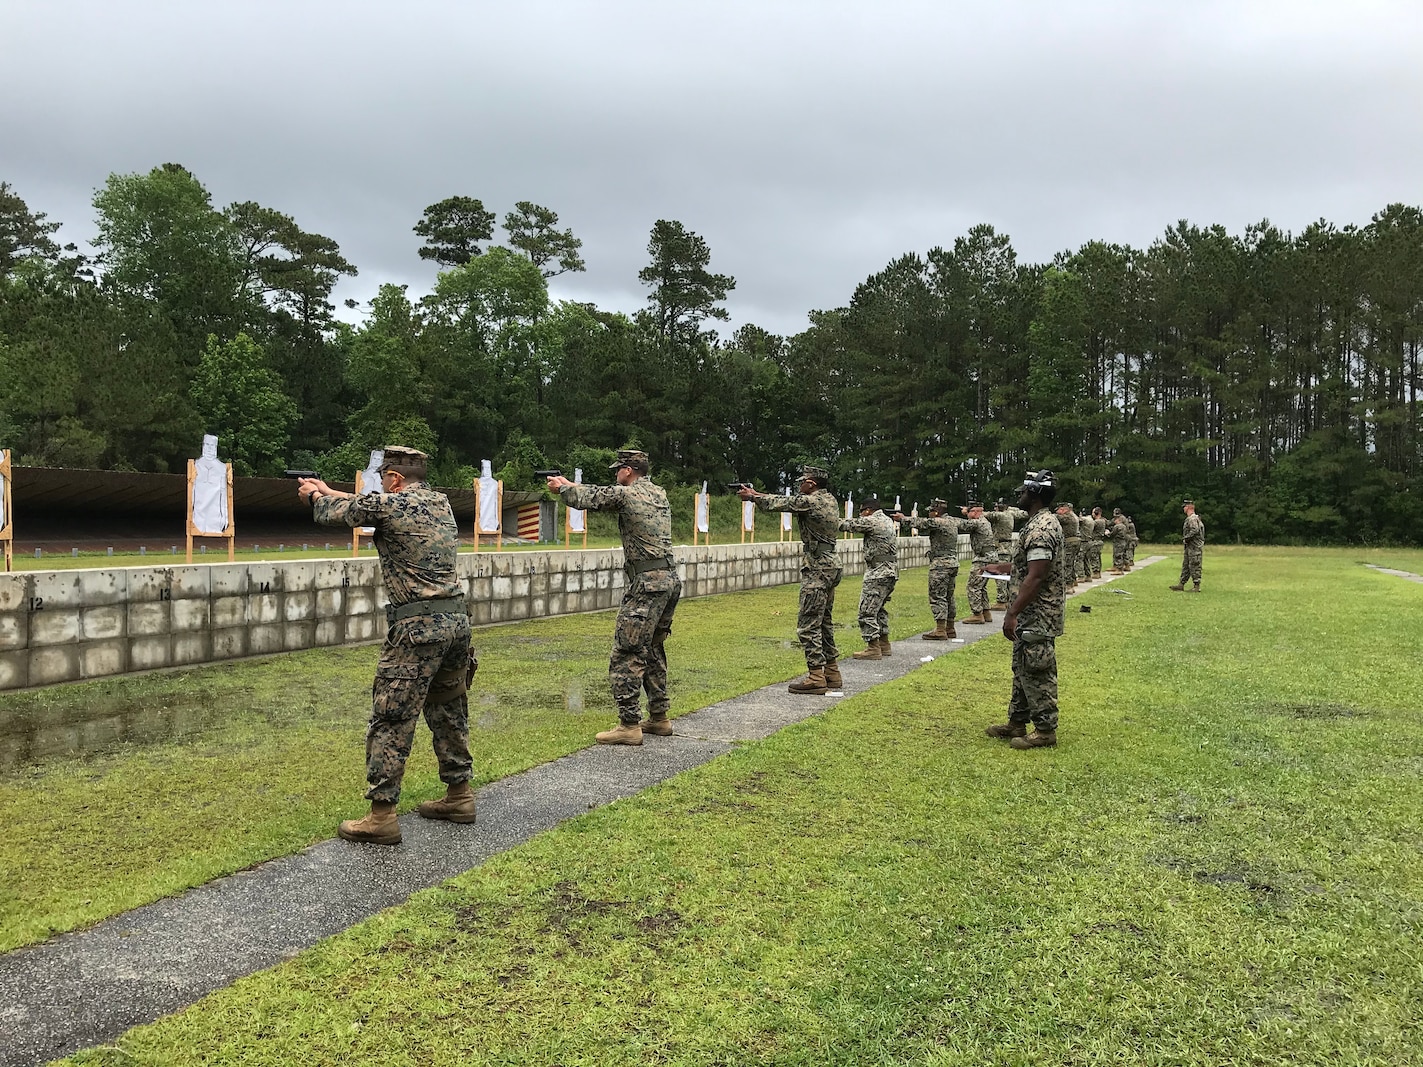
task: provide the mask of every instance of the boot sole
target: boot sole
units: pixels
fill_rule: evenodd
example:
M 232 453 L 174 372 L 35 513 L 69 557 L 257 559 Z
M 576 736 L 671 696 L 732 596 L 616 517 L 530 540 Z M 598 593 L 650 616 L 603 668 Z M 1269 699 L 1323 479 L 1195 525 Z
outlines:
M 338 827 L 338 836 L 342 839 L 355 843 L 368 843 L 384 845 L 401 844 L 402 838 L 400 834 L 379 836 L 347 831 Z
M 424 819 L 435 821 L 446 821 L 461 824 L 471 824 L 476 822 L 476 813 L 460 814 L 430 813 L 417 808 L 417 814 Z
M 800 689 L 792 688 L 788 688 L 788 693 L 795 695 L 825 695 L 830 691 L 828 687 L 826 688 Z
M 643 742 L 641 738 L 634 740 L 604 740 L 595 738 L 596 744 L 607 745 L 622 745 L 635 747 L 642 745 Z

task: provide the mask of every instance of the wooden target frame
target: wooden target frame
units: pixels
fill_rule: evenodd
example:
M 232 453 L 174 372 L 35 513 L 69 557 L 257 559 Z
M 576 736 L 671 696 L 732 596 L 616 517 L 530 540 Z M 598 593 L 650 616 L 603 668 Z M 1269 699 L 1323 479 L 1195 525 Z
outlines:
M 495 533 L 482 535 L 487 539 L 496 539 L 496 551 L 502 551 L 503 529 L 503 504 L 504 486 L 502 480 L 496 480 L 497 492 L 497 505 L 498 525 Z M 481 532 L 480 513 L 480 478 L 476 477 L 473 484 L 474 492 L 475 517 L 474 522 L 474 549 L 477 553 L 480 549 Z
M 186 556 L 186 562 L 190 565 L 193 561 L 193 546 L 194 538 L 222 539 L 227 541 L 229 563 L 235 561 L 235 526 L 233 472 L 231 463 L 224 463 L 225 475 L 228 525 L 226 531 L 216 533 L 198 530 L 193 520 L 193 504 L 196 469 L 196 461 L 189 458 L 187 466 Z
M 3 477 L 3 498 L 0 502 L 3 512 L 3 525 L 0 525 L 0 543 L 3 543 L 4 569 L 7 573 L 13 571 L 13 518 L 12 495 L 12 450 L 0 450 L 0 477 Z

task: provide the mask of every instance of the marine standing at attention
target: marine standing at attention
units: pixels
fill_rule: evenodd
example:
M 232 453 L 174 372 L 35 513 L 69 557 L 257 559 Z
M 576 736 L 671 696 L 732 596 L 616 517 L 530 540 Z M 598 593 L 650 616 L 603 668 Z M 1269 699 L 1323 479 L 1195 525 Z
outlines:
M 1101 507 L 1094 507 L 1092 511 L 1092 546 L 1089 560 L 1091 577 L 1095 579 L 1102 576 L 1102 556 L 1103 544 L 1107 536 L 1107 522 L 1103 515 Z
M 852 654 L 855 660 L 876 660 L 891 655 L 887 606 L 897 582 L 898 528 L 894 521 L 882 511 L 877 498 L 871 495 L 860 506 L 860 518 L 839 520 L 839 530 L 862 533 L 864 545 L 864 575 L 857 622 L 867 646 L 865 650 Z
M 1127 514 L 1124 519 L 1127 534 L 1126 563 L 1125 569 L 1129 571 L 1134 568 L 1135 560 L 1135 552 L 1139 542 L 1134 520 Z
M 960 621 L 964 624 L 976 625 L 989 623 L 992 619 L 987 590 L 987 569 L 989 564 L 998 562 L 998 550 L 992 526 L 984 517 L 983 505 L 974 499 L 960 509 L 966 517 L 961 530 L 970 536 L 972 559 L 970 573 L 967 583 L 967 593 L 972 615 Z
M 1182 591 L 1189 579 L 1193 584 L 1192 592 L 1199 593 L 1202 574 L 1203 552 L 1205 529 L 1203 522 L 1195 512 L 1195 507 L 1192 499 L 1185 499 L 1182 505 L 1186 516 L 1183 526 L 1183 561 L 1179 583 L 1170 587 L 1173 591 Z
M 997 552 L 997 562 L 1010 562 L 1012 555 L 1012 535 L 1014 527 L 1026 520 L 1027 514 L 1019 508 L 1007 505 L 1005 500 L 999 498 L 993 511 L 985 512 L 984 517 L 992 526 Z M 1008 582 L 996 582 L 996 603 L 999 611 L 1007 609 Z
M 806 659 L 807 677 L 788 686 L 788 692 L 804 695 L 823 695 L 831 689 L 839 689 L 843 683 L 833 631 L 834 595 L 844 573 L 837 557 L 837 541 L 840 507 L 831 491 L 828 469 L 817 465 L 805 465 L 799 470 L 798 493 L 787 495 L 761 494 L 746 485 L 738 493 L 743 500 L 751 500 L 762 510 L 795 513 L 803 542 L 803 556 L 797 627 L 797 635 Z
M 1115 574 L 1126 574 L 1127 568 L 1128 534 L 1124 516 L 1119 508 L 1114 508 L 1112 522 L 1108 532 L 1112 544 L 1113 564 L 1111 572 Z
M 987 727 L 988 737 L 1008 740 L 1015 749 L 1055 746 L 1058 720 L 1058 688 L 1055 638 L 1063 633 L 1066 590 L 1062 528 L 1050 508 L 1056 489 L 1056 479 L 1049 470 L 1027 474 L 1018 499 L 1030 516 L 1019 536 L 1011 566 L 1013 601 L 1003 619 L 1003 635 L 1013 642 L 1012 663 L 1013 683 L 1007 723 Z M 1034 733 L 1027 734 L 1027 723 L 1034 724 Z M 1007 564 L 994 564 L 997 574 Z
M 395 811 L 416 725 L 422 711 L 431 731 L 440 777 L 447 787 L 445 799 L 421 803 L 416 810 L 422 817 L 472 824 L 476 817 L 468 742 L 467 688 L 474 668 L 466 596 L 456 574 L 458 531 L 448 498 L 425 484 L 427 456 L 405 446 L 387 445 L 380 468 L 381 492 L 358 496 L 334 490 L 320 479 L 301 479 L 298 490 L 301 499 L 311 504 L 315 521 L 324 526 L 375 527 L 374 541 L 389 602 L 386 611 L 389 626 L 376 668 L 366 746 L 369 815 L 340 823 L 338 834 L 346 840 L 381 844 L 398 844 L 402 837 Z
M 644 732 L 658 737 L 672 735 L 665 646 L 682 589 L 672 552 L 670 506 L 665 491 L 649 479 L 650 463 L 645 451 L 623 449 L 610 467 L 618 483 L 611 486 L 578 485 L 559 475 L 548 478 L 548 488 L 559 493 L 564 505 L 574 509 L 616 512 L 624 552 L 626 585 L 617 618 L 609 669 L 610 685 L 619 716 L 619 726 L 594 735 L 599 744 L 642 745 Z M 643 689 L 647 693 L 648 721 L 641 721 L 640 698 Z
M 1071 503 L 1062 503 L 1055 506 L 1056 515 L 1064 535 L 1064 574 L 1069 592 L 1076 585 L 1076 576 L 1077 558 L 1081 543 L 1078 519 Z
M 928 558 L 929 562 L 928 596 L 935 629 L 921 635 L 924 640 L 948 640 L 957 637 L 954 622 L 956 614 L 955 589 L 960 566 L 958 536 L 963 520 L 947 516 L 948 505 L 945 500 L 936 498 L 929 503 L 927 518 L 909 518 L 898 512 L 892 517 L 898 522 L 907 523 L 912 531 L 927 533 L 929 540 Z

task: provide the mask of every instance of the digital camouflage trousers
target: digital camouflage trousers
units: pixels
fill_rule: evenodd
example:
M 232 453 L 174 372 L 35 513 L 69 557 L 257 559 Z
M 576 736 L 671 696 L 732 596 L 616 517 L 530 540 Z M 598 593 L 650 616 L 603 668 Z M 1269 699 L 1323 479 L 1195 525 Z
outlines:
M 1112 545 L 1113 567 L 1117 569 L 1126 569 L 1128 560 L 1128 550 L 1127 546 L 1124 542 L 1120 543 L 1113 541 Z
M 399 798 L 405 767 L 422 710 L 430 730 L 442 782 L 456 784 L 470 779 L 471 761 L 468 745 L 468 706 L 465 692 L 440 702 L 440 694 L 449 690 L 449 679 L 465 680 L 471 661 L 469 619 L 462 613 L 445 613 L 401 619 L 390 626 L 375 672 L 371 718 L 368 727 L 366 745 L 368 800 L 391 804 Z
M 631 577 L 617 616 L 609 672 L 610 685 L 621 723 L 630 725 L 640 721 L 640 696 L 645 689 L 649 715 L 665 715 L 669 709 L 665 641 L 671 633 L 675 611 L 682 591 L 682 583 L 674 570 L 649 572 Z
M 1077 580 L 1078 557 L 1081 552 L 1081 539 L 1064 539 L 1064 574 L 1069 584 Z
M 971 566 L 966 585 L 967 596 L 971 611 L 978 615 L 989 608 L 988 583 L 989 579 L 985 570 L 986 564 L 975 561 Z M 999 583 L 997 596 L 1006 597 L 1007 583 Z
M 1054 639 L 1042 639 L 1030 643 L 1020 638 L 1014 641 L 1012 656 L 1012 674 L 1013 682 L 1009 710 L 1009 723 L 1025 726 L 1030 720 L 1038 731 L 1048 732 L 1056 730 L 1058 719 L 1058 686 Z
M 828 662 L 838 661 L 839 655 L 833 632 L 833 613 L 836 590 L 841 580 L 843 571 L 839 565 L 832 562 L 828 565 L 822 563 L 802 566 L 797 625 L 797 636 L 804 652 L 808 669 L 813 670 L 821 668 Z
M 955 558 L 932 559 L 929 564 L 928 587 L 929 603 L 932 617 L 937 621 L 954 620 L 957 614 L 956 601 L 956 585 L 960 567 L 959 560 Z
M 1203 553 L 1203 546 L 1195 545 L 1184 545 L 1183 560 L 1179 584 L 1185 585 L 1187 581 L 1200 583 L 1202 575 Z
M 1006 609 L 1008 602 L 1009 582 L 996 582 L 995 600 L 1000 609 Z M 1013 551 L 1012 541 L 1007 542 L 999 542 L 997 546 L 998 550 L 997 562 L 1011 562 Z M 970 595 L 970 609 L 978 612 Z M 986 587 L 987 582 L 991 580 L 985 574 L 984 581 Z M 985 599 L 987 596 L 987 591 L 985 587 Z
M 867 643 L 878 638 L 889 639 L 889 621 L 887 605 L 892 596 L 897 580 L 896 576 L 883 578 L 868 578 L 863 581 L 857 622 L 862 636 Z

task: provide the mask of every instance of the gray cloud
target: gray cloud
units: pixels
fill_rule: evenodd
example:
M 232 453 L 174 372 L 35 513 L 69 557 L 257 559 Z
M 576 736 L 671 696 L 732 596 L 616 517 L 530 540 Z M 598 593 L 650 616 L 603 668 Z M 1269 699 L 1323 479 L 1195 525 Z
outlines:
M 251 3 L 11 4 L 0 52 L 12 96 L 0 115 L 0 176 L 80 241 L 92 234 L 91 195 L 111 171 L 139 171 L 171 159 L 193 168 L 220 203 L 255 198 L 338 240 L 362 273 L 339 294 L 365 299 L 385 280 L 425 290 L 433 279 L 410 230 L 425 205 L 453 193 L 477 196 L 500 215 L 521 198 L 553 206 L 584 240 L 588 274 L 556 280 L 555 294 L 631 310 L 644 298 L 636 277 L 654 219 L 677 218 L 709 240 L 715 269 L 735 275 L 733 319 L 794 332 L 810 309 L 844 304 L 856 283 L 898 254 L 946 243 L 978 221 L 1010 233 L 1021 256 L 1038 261 L 1094 238 L 1146 245 L 1179 218 L 1237 228 L 1265 217 L 1294 230 L 1319 217 L 1360 223 L 1391 200 L 1416 201 L 1423 154 L 1423 8 L 1413 3 L 823 3 Z

